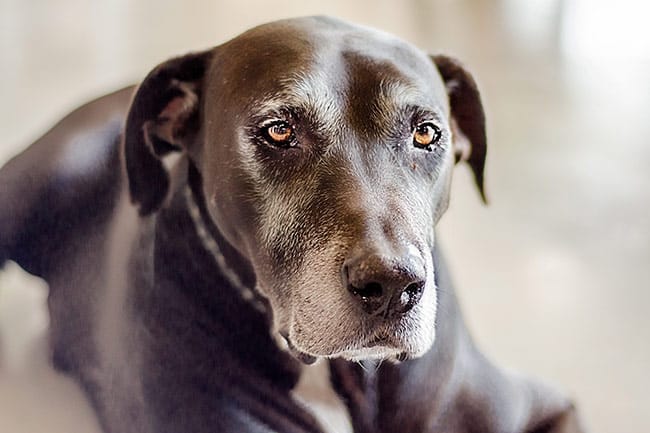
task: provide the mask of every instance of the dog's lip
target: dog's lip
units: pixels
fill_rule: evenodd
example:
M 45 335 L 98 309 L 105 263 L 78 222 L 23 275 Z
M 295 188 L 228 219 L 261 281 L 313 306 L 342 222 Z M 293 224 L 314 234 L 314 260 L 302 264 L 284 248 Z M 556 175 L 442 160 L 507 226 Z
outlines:
M 385 335 L 377 335 L 368 340 L 363 346 L 368 348 L 377 347 L 388 347 L 393 346 L 392 342 L 390 337 Z
M 328 354 L 314 355 L 305 352 L 295 346 L 287 335 L 282 335 L 287 344 L 285 349 L 295 358 L 305 364 L 310 365 L 314 363 L 320 358 L 336 358 L 341 357 L 352 360 L 375 359 L 383 358 L 398 359 L 404 353 L 402 348 L 392 342 L 390 337 L 386 335 L 379 335 L 353 348 L 348 348 Z
M 397 360 L 403 352 L 403 349 L 378 345 L 379 346 L 369 347 L 365 346 L 357 349 L 347 350 L 328 356 L 328 358 L 343 358 L 355 362 L 367 360 L 384 360 L 382 359 Z
M 366 333 L 351 344 L 345 345 L 331 351 L 314 353 L 299 347 L 292 341 L 289 330 L 279 331 L 280 335 L 286 344 L 283 348 L 295 358 L 305 364 L 312 364 L 319 359 L 325 358 L 329 359 L 342 358 L 354 361 L 361 361 L 365 359 L 385 359 L 400 362 L 418 355 L 411 352 L 407 344 L 401 340 L 398 330 L 399 321 L 383 321 L 369 326 L 370 329 L 366 329 Z
M 300 350 L 294 345 L 286 332 L 281 332 L 280 334 L 285 341 L 287 345 L 286 349 L 287 349 L 292 356 L 305 364 L 309 365 L 313 364 L 317 361 L 318 357 L 309 354 Z

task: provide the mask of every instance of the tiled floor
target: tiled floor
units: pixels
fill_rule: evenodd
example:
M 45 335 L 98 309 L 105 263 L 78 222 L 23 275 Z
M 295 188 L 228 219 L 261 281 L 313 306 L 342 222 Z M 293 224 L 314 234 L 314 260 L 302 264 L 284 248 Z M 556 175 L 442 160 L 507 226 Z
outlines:
M 440 228 L 469 323 L 484 351 L 503 365 L 536 374 L 569 390 L 576 398 L 593 433 L 640 433 L 650 431 L 648 412 L 650 380 L 650 49 L 650 35 L 643 20 L 650 12 L 631 0 L 619 0 L 613 10 L 583 0 L 487 1 L 347 1 L 343 0 L 315 1 L 144 1 L 109 0 L 101 2 L 3 0 L 0 4 L 0 132 L 0 163 L 25 146 L 67 111 L 87 99 L 141 78 L 153 65 L 171 55 L 216 44 L 256 23 L 287 16 L 324 13 L 375 26 L 399 35 L 430 51 L 454 53 L 474 71 L 483 90 L 489 123 L 490 146 L 487 177 L 491 206 L 481 207 L 464 168 L 457 170 L 452 206 Z M 11 265 L 0 274 L 0 431 L 16 433 L 98 432 L 96 423 L 76 385 L 56 374 L 46 364 L 44 286 Z

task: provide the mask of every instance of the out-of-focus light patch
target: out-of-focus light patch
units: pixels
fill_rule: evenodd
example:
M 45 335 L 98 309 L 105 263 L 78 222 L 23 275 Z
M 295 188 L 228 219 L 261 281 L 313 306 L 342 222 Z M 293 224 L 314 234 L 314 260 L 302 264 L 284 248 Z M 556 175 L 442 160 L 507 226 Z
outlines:
M 560 38 L 561 50 L 568 57 L 578 56 L 583 58 L 604 59 L 650 59 L 650 26 L 648 22 L 650 15 L 650 2 L 635 0 L 618 0 L 614 2 L 610 0 L 568 0 L 563 6 L 562 22 Z
M 529 0 L 525 1 L 517 0 L 505 0 L 502 5 L 506 24 L 516 37 L 512 38 L 512 42 L 529 52 L 534 52 L 548 48 L 554 44 L 556 39 L 555 34 L 557 27 L 558 16 L 561 10 L 562 5 L 561 0 Z
M 107 159 L 107 155 L 113 148 L 109 145 L 120 133 L 122 122 L 120 118 L 115 118 L 100 128 L 80 132 L 70 140 L 64 150 L 58 157 L 57 163 L 59 176 L 63 180 L 70 178 L 74 179 L 86 175 L 93 173 L 100 169 Z
M 540 250 L 527 262 L 525 269 L 526 283 L 525 287 L 527 295 L 538 308 L 541 313 L 555 315 L 568 315 L 575 311 L 577 306 L 588 301 L 589 293 L 584 293 L 584 289 L 590 286 L 591 274 L 580 258 L 570 251 L 549 246 Z
M 644 124 L 650 107 L 650 24 L 650 2 L 631 0 L 619 0 L 615 2 L 600 0 L 567 0 L 563 10 L 559 41 L 567 93 L 579 109 L 575 112 L 604 132 L 616 126 L 611 119 L 623 119 L 632 124 Z M 621 134 L 615 142 L 626 143 L 631 158 L 633 151 L 643 156 L 647 147 L 636 138 L 623 136 L 628 130 L 619 128 Z M 639 132 L 640 128 L 632 128 L 629 132 Z

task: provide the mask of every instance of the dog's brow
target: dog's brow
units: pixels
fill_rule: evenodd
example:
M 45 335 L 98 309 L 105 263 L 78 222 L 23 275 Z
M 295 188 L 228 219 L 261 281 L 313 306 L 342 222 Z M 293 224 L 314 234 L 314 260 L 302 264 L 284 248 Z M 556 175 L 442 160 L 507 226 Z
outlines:
M 416 121 L 432 120 L 438 123 L 444 123 L 444 117 L 442 107 L 438 106 L 420 87 L 406 81 L 396 80 L 382 80 L 378 85 L 371 100 L 366 101 L 367 107 L 367 118 L 363 120 L 364 124 L 363 130 L 376 139 L 385 139 L 394 138 L 397 130 L 411 126 L 411 122 Z
M 440 108 L 432 105 L 429 97 L 416 86 L 409 83 L 394 81 L 382 81 L 377 97 L 376 103 L 379 114 L 384 116 L 393 117 L 395 112 L 402 112 L 417 106 L 421 112 L 427 112 L 436 117 L 440 116 Z
M 342 103 L 333 85 L 329 83 L 327 77 L 319 73 L 297 73 L 278 81 L 277 90 L 269 93 L 258 100 L 254 109 L 254 116 L 260 118 L 277 115 L 285 110 L 294 111 L 302 114 L 318 127 L 320 132 L 329 136 L 338 135 L 341 131 L 341 126 L 343 122 L 341 114 L 342 110 Z

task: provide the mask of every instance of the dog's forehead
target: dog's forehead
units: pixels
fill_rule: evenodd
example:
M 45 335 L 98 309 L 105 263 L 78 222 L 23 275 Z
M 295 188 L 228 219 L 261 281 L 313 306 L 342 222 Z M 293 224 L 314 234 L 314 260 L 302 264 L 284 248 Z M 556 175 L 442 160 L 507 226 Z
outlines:
M 335 109 L 333 105 L 347 105 L 351 102 L 376 100 L 381 97 L 393 101 L 397 96 L 414 105 L 438 105 L 441 111 L 447 111 L 447 99 L 442 81 L 429 57 L 413 46 L 393 36 L 376 30 L 345 23 L 334 19 L 319 17 L 310 17 L 275 22 L 256 27 L 219 47 L 219 81 L 227 86 L 218 90 L 229 94 L 228 101 L 240 101 L 243 106 L 254 106 L 272 105 L 282 99 L 308 101 Z

